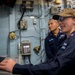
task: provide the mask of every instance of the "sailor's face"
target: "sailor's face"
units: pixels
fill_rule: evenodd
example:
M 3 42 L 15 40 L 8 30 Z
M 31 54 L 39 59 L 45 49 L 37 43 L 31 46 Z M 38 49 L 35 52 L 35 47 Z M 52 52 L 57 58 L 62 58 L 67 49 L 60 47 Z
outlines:
M 74 27 L 74 19 L 70 17 L 65 17 L 67 18 L 65 18 L 60 19 L 59 17 L 59 24 L 61 28 L 62 32 L 69 33 L 71 33 L 72 29 L 74 29 L 75 25 Z

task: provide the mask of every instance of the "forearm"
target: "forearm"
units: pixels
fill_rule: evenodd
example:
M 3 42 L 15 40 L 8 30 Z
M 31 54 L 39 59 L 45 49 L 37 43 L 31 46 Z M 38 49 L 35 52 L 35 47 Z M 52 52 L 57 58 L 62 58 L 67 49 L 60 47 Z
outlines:
M 42 75 L 47 74 L 45 75 L 50 75 L 51 70 L 57 68 L 58 65 L 54 62 L 50 63 L 46 63 L 33 66 L 35 65 L 22 65 L 16 64 L 13 69 L 13 72 L 11 73 L 16 74 L 20 74 L 33 75 Z

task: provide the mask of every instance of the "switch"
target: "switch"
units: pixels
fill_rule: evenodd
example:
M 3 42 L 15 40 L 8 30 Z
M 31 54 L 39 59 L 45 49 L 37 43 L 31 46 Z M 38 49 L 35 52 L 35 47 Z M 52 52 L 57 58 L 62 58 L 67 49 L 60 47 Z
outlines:
M 21 20 L 20 23 L 20 29 L 22 30 L 26 30 L 27 28 L 27 21 L 25 20 Z

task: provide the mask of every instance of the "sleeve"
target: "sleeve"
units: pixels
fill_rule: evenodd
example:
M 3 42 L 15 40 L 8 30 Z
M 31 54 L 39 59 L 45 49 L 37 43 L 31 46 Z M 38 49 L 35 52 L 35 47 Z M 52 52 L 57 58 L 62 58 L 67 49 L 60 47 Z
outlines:
M 57 67 L 57 63 L 53 62 L 50 63 L 46 62 L 48 63 L 44 63 L 37 65 L 31 65 L 33 64 L 24 65 L 16 64 L 13 69 L 12 73 L 15 74 L 28 75 L 52 75 L 50 74 L 54 72 L 51 71 L 54 71 Z
M 48 59 L 54 58 L 54 56 L 51 51 L 51 48 L 50 48 L 48 39 L 46 37 L 45 42 L 45 51 Z

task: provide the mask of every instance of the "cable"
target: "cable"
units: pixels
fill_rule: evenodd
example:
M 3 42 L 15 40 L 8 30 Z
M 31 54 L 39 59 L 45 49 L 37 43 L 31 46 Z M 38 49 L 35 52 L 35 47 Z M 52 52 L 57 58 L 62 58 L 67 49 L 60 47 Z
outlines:
M 24 15 L 25 11 L 24 9 L 21 17 L 20 20 L 19 19 L 17 26 L 18 24 L 18 29 L 20 29 L 20 22 L 22 19 Z

